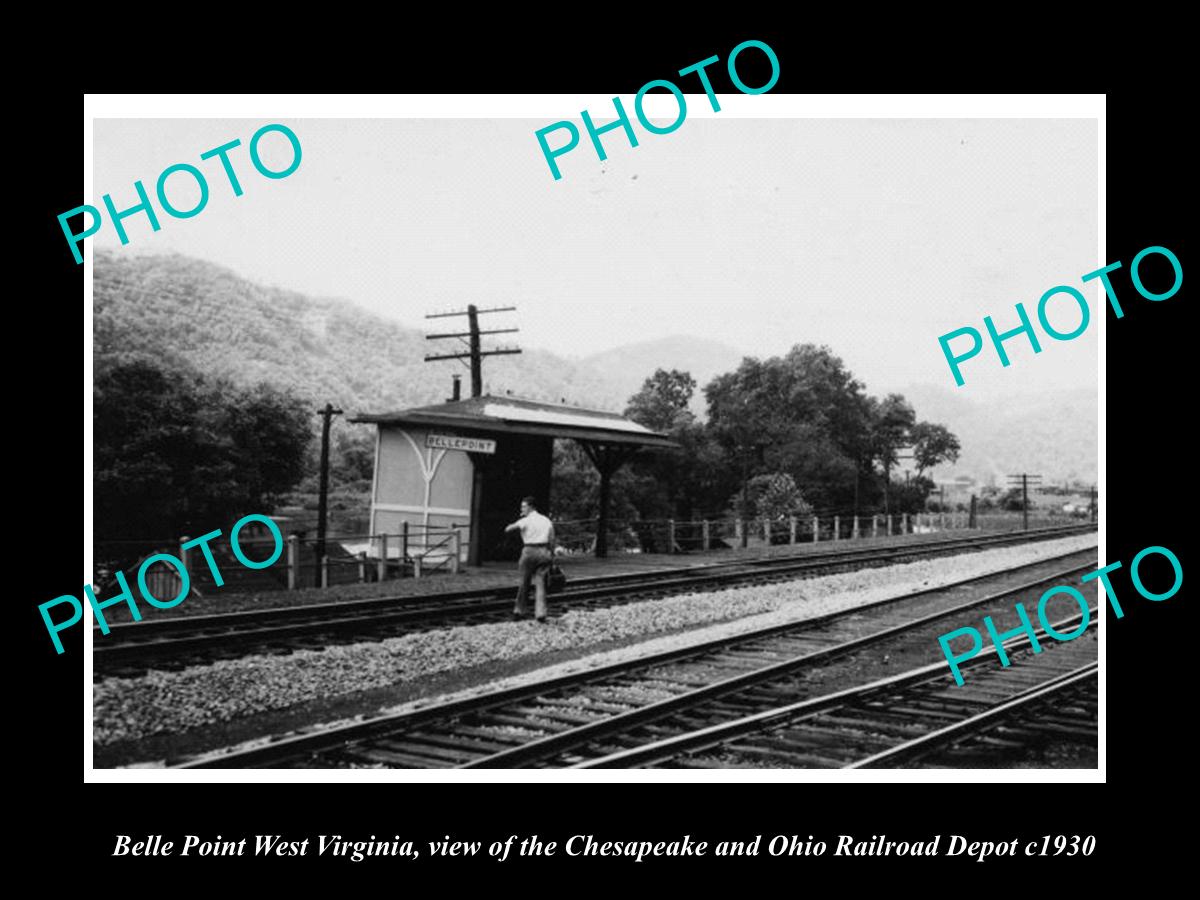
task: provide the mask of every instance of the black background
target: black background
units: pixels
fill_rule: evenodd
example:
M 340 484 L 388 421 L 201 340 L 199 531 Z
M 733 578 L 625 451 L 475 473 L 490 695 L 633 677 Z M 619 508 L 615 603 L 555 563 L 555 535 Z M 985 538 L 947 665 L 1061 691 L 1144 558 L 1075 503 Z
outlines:
M 249 61 L 181 76 L 157 70 L 100 78 L 87 89 L 99 91 L 348 91 L 633 94 L 643 83 L 715 54 L 723 61 L 709 70 L 719 97 L 733 92 L 722 64 L 732 46 L 749 37 L 767 41 L 780 57 L 781 79 L 771 93 L 1065 91 L 1107 92 L 1107 259 L 1064 260 L 1063 283 L 1112 260 L 1125 263 L 1113 278 L 1127 315 L 1119 321 L 1107 311 L 1107 483 L 1100 499 L 1108 525 L 1107 561 L 1126 562 L 1114 578 L 1127 617 L 1107 620 L 1107 783 L 1103 785 L 1015 784 L 951 784 L 854 785 L 704 784 L 209 785 L 85 784 L 83 780 L 84 726 L 80 630 L 65 636 L 66 654 L 56 658 L 35 607 L 46 599 L 81 589 L 73 555 L 81 490 L 78 367 L 91 351 L 85 326 L 79 351 L 83 267 L 75 265 L 54 217 L 86 201 L 79 187 L 82 93 L 65 88 L 25 100 L 38 133 L 18 223 L 20 247 L 33 252 L 27 291 L 11 298 L 21 323 L 10 335 L 10 356 L 22 369 L 10 383 L 11 482 L 36 484 L 36 492 L 17 507 L 30 523 L 10 565 L 24 584 L 10 601 L 27 653 L 11 683 L 22 712 L 8 734 L 19 755 L 9 769 L 24 798 L 10 814 L 25 834 L 18 856 L 62 861 L 80 854 L 91 878 L 108 883 L 186 873 L 190 883 L 235 884 L 252 874 L 335 883 L 366 871 L 404 891 L 415 873 L 438 879 L 516 872 L 515 884 L 536 885 L 542 873 L 604 875 L 727 878 L 753 891 L 755 875 L 802 876 L 812 869 L 849 878 L 898 868 L 938 884 L 974 885 L 1014 866 L 1003 861 L 820 858 L 656 861 L 511 860 L 370 860 L 360 863 L 323 859 L 137 860 L 109 856 L 117 833 L 239 837 L 265 833 L 384 838 L 490 840 L 535 833 L 547 841 L 591 833 L 601 840 L 739 839 L 784 834 L 835 842 L 838 834 L 912 840 L 962 833 L 973 840 L 1039 839 L 1044 834 L 1095 834 L 1099 847 L 1091 859 L 1018 860 L 1041 888 L 1115 865 L 1170 858 L 1189 760 L 1182 728 L 1191 728 L 1186 589 L 1157 605 L 1136 597 L 1128 579 L 1128 560 L 1148 544 L 1169 546 L 1190 571 L 1184 523 L 1191 483 L 1189 421 L 1195 405 L 1188 369 L 1187 286 L 1167 302 L 1144 301 L 1129 284 L 1129 262 L 1146 245 L 1172 248 L 1186 271 L 1183 110 L 1158 57 L 1151 68 L 1086 69 L 1083 36 L 1027 33 L 1018 46 L 999 34 L 985 51 L 975 37 L 891 46 L 808 27 L 713 29 L 710 34 L 658 37 L 634 26 L 585 41 L 578 27 L 563 28 L 568 37 L 466 41 L 424 34 L 396 37 L 396 47 L 372 48 L 330 34 L 317 53 L 314 40 L 284 43 L 275 63 L 292 74 L 275 82 Z M 752 50 L 738 60 L 742 78 L 753 86 L 767 80 Z

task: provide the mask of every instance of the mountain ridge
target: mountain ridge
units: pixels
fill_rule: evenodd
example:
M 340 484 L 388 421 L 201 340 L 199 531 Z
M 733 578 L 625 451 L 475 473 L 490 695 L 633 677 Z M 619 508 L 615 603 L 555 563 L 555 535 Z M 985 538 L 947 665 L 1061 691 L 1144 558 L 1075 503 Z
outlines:
M 442 402 L 450 395 L 452 373 L 467 374 L 456 362 L 426 364 L 423 357 L 430 348 L 422 333 L 341 298 L 309 296 L 289 289 L 259 285 L 222 266 L 180 255 L 126 255 L 98 249 L 94 253 L 94 330 L 97 354 L 148 353 L 168 360 L 176 358 L 203 372 L 225 377 L 244 388 L 262 381 L 293 391 L 316 407 L 330 401 L 348 411 L 377 413 Z M 1048 483 L 1070 479 L 1092 482 L 1096 472 L 1096 391 L 1078 390 L 1029 398 L 1011 398 L 1004 405 L 982 404 L 933 385 L 912 385 L 902 391 L 915 406 L 918 419 L 941 422 L 957 434 L 964 446 L 960 463 L 935 470 L 939 479 L 964 474 L 985 480 L 1018 471 L 1040 472 Z M 734 369 L 747 354 L 720 342 L 678 334 L 635 342 L 573 360 L 542 349 L 525 349 L 520 356 L 488 357 L 483 379 L 489 392 L 619 411 L 657 367 L 689 371 L 698 383 L 692 409 L 704 413 L 703 386 L 716 374 Z

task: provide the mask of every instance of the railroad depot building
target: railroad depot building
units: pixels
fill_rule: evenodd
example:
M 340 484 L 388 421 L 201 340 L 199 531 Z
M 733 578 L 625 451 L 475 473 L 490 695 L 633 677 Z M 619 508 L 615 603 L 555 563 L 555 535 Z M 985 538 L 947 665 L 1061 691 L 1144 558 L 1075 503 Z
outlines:
M 548 504 L 555 439 L 572 439 L 581 445 L 600 474 L 600 503 L 596 555 L 605 556 L 609 485 L 612 474 L 641 448 L 674 449 L 672 440 L 618 414 L 515 397 L 486 395 L 383 414 L 358 414 L 349 421 L 377 425 L 377 435 L 370 517 L 370 534 L 399 534 L 407 526 L 412 534 L 425 534 L 429 528 L 457 528 L 467 536 L 461 551 L 462 560 L 474 566 L 484 561 L 515 558 L 520 548 L 504 534 L 504 527 L 519 517 L 520 499 L 529 494 Z

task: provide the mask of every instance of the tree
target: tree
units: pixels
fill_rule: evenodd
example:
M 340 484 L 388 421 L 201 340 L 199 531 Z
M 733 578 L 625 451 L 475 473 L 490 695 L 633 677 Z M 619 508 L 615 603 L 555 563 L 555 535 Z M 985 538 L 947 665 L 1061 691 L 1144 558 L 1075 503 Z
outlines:
M 857 494 L 859 461 L 870 456 L 868 404 L 861 385 L 828 348 L 805 344 L 793 347 L 785 356 L 761 360 L 746 357 L 735 372 L 716 377 L 704 388 L 709 408 L 709 426 L 715 439 L 726 451 L 746 494 L 752 476 L 772 472 L 786 472 L 800 485 L 809 500 L 821 507 L 849 507 Z
M 897 463 L 899 450 L 910 442 L 910 432 L 915 423 L 915 411 L 901 394 L 891 393 L 881 401 L 873 398 L 869 401 L 869 442 L 871 458 L 881 466 L 883 474 L 883 490 L 884 512 L 890 515 L 890 472 Z
M 679 451 L 660 455 L 667 469 L 666 476 L 673 486 L 672 498 L 676 517 L 683 520 L 702 518 L 711 513 L 719 513 L 725 500 L 738 484 L 737 474 L 726 452 L 704 424 L 694 423 L 671 431 L 671 437 L 681 446 Z
M 367 429 L 360 427 L 335 429 L 331 454 L 330 479 L 332 489 L 369 490 L 373 474 L 376 436 L 375 429 Z
M 244 514 L 269 512 L 279 496 L 299 482 L 312 432 L 305 405 L 290 395 L 264 385 L 244 391 L 184 369 L 165 368 L 156 361 L 135 357 L 96 367 L 93 410 L 94 464 L 94 509 L 98 543 L 119 542 L 119 555 L 134 556 L 186 535 L 197 536 L 228 525 Z
M 926 422 L 919 422 L 910 429 L 909 438 L 913 446 L 914 460 L 917 466 L 917 475 L 921 476 L 925 471 L 943 463 L 957 461 L 961 447 L 957 438 L 943 425 Z
M 697 422 L 689 407 L 697 383 L 688 372 L 658 369 L 629 400 L 625 414 L 642 425 L 665 434 L 679 445 L 679 450 L 642 451 L 619 474 L 623 475 L 623 487 L 629 490 L 628 499 L 641 519 L 675 518 L 687 521 L 718 508 L 730 489 L 729 466 L 723 450 L 707 427 Z
M 306 451 L 312 437 L 312 419 L 304 403 L 290 394 L 265 384 L 245 391 L 238 391 L 232 384 L 217 382 L 206 389 L 207 406 L 213 411 L 218 433 L 228 436 L 228 450 L 236 468 L 235 484 L 240 485 L 246 509 L 234 512 L 265 511 L 274 506 L 282 495 L 292 489 L 304 475 Z
M 771 401 L 764 387 L 763 364 L 753 358 L 745 358 L 735 372 L 715 377 L 705 388 L 709 412 L 709 429 L 715 440 L 725 451 L 741 485 L 739 513 L 744 520 L 751 517 L 749 483 L 752 476 L 762 465 L 763 452 L 770 442 L 768 405 Z M 743 547 L 747 541 L 743 530 Z
M 689 373 L 676 370 L 667 371 L 660 368 L 645 380 L 641 389 L 630 398 L 624 414 L 633 420 L 655 431 L 666 433 L 694 421 L 694 416 L 688 408 L 696 386 L 695 380 Z

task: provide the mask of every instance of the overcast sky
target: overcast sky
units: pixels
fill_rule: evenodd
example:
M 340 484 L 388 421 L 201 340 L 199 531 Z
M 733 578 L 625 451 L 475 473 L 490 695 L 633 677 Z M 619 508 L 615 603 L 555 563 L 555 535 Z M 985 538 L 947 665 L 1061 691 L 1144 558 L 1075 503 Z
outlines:
M 284 120 L 304 146 L 301 166 L 287 179 L 269 180 L 255 173 L 245 150 L 254 129 L 270 120 L 96 120 L 93 205 L 110 192 L 118 209 L 134 205 L 136 178 L 152 193 L 159 172 L 178 161 L 198 165 L 210 178 L 208 207 L 190 220 L 161 216 L 162 230 L 153 234 L 142 215 L 125 221 L 132 243 L 122 248 L 109 222 L 92 241 L 121 253 L 175 251 L 225 265 L 247 278 L 315 295 L 339 297 L 418 329 L 425 313 L 466 304 L 518 305 L 519 343 L 573 356 L 679 333 L 721 341 L 748 355 L 775 355 L 800 342 L 828 343 L 876 393 L 924 382 L 955 388 L 936 337 L 991 314 L 1002 330 L 1017 325 L 1014 303 L 1023 301 L 1033 318 L 1040 295 L 1097 267 L 1097 129 L 1093 120 L 875 120 L 689 119 L 669 136 L 640 135 L 641 146 L 630 148 L 619 131 L 604 136 L 610 159 L 599 163 L 587 140 L 560 161 L 564 178 L 553 181 L 533 134 L 551 120 Z M 982 398 L 1096 383 L 1096 316 L 1085 336 L 1065 344 L 1043 338 L 1043 352 L 1035 357 L 1023 338 L 1009 342 L 1013 365 L 1003 370 L 993 355 L 966 363 L 967 393 Z M 234 199 L 217 161 L 200 162 L 199 154 L 235 138 L 244 144 L 230 155 L 246 193 Z M 289 159 L 284 138 L 274 134 L 262 144 L 267 161 Z M 178 207 L 190 206 L 186 176 L 174 175 L 169 195 Z M 1078 314 L 1066 302 L 1050 316 L 1063 332 L 1074 328 Z

